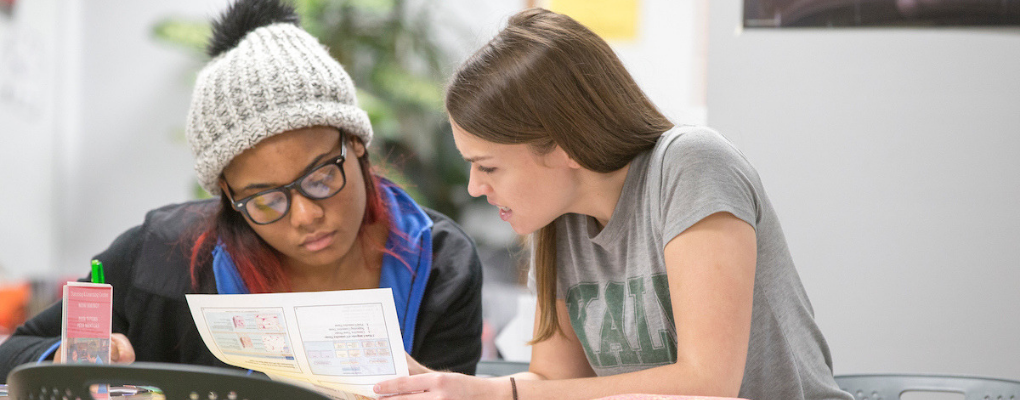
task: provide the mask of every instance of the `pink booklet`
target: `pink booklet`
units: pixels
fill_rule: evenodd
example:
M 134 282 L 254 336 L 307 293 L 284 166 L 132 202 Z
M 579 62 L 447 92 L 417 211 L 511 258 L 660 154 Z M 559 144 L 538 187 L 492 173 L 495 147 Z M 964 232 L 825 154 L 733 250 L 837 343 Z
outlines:
M 110 354 L 113 287 L 108 284 L 69 282 L 64 286 L 63 300 L 62 349 L 59 362 L 70 363 L 83 363 L 110 364 Z

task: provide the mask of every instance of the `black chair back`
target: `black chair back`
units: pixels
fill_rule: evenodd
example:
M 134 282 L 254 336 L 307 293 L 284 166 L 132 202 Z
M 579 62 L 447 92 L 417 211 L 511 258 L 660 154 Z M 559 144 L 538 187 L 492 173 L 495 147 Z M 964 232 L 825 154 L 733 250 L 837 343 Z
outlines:
M 272 400 L 289 399 L 328 400 L 327 396 L 301 387 L 256 376 L 250 376 L 240 371 L 214 367 L 176 364 L 138 362 L 124 365 L 62 364 L 47 363 L 22 365 L 14 369 L 7 377 L 8 395 L 11 400 L 91 399 L 90 386 L 98 384 L 117 386 L 131 385 L 140 386 L 153 386 L 159 388 L 167 400 Z
M 963 394 L 965 400 L 1020 400 L 1020 381 L 978 377 L 939 375 L 881 374 L 869 375 L 837 375 L 835 379 L 840 388 L 854 395 L 856 400 L 899 400 L 904 392 L 938 392 Z

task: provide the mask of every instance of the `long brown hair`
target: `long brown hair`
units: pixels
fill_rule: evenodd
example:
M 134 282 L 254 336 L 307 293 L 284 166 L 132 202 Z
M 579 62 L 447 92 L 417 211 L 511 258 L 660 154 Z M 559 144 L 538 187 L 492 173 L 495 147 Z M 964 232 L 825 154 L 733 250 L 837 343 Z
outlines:
M 487 141 L 503 144 L 528 144 L 540 155 L 558 146 L 583 167 L 596 172 L 606 173 L 622 169 L 637 155 L 654 147 L 659 137 L 673 125 L 649 100 L 605 41 L 570 17 L 539 8 L 533 8 L 518 13 L 510 18 L 506 27 L 467 60 L 453 76 L 446 93 L 446 108 L 452 120 L 464 130 Z M 532 235 L 540 314 L 538 331 L 532 343 L 548 339 L 559 330 L 556 312 L 556 234 L 554 221 Z
M 266 242 L 250 227 L 241 213 L 233 209 L 227 195 L 223 192 L 217 211 L 208 217 L 205 229 L 198 234 L 192 247 L 190 265 L 192 285 L 197 289 L 202 268 L 207 268 L 212 249 L 218 241 L 223 242 L 225 249 L 230 255 L 245 285 L 251 293 L 267 293 L 277 291 L 289 291 L 289 280 L 284 271 L 282 257 L 280 253 Z M 372 170 L 367 147 L 364 153 L 358 160 L 366 192 L 366 208 L 358 234 L 361 245 L 380 250 L 395 257 L 403 263 L 399 255 L 385 247 L 385 243 L 376 243 L 368 234 L 366 227 L 379 222 L 384 223 L 394 234 L 389 213 L 380 191 L 382 185 L 387 184 Z M 361 141 L 356 137 L 349 137 L 353 141 Z

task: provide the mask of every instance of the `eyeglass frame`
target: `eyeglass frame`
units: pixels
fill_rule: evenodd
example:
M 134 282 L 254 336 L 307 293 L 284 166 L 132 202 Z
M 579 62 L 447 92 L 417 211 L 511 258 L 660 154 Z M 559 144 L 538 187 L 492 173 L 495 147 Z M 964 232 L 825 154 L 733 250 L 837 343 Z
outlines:
M 312 168 L 306 173 L 290 183 L 253 194 L 237 201 L 233 200 L 232 189 L 225 179 L 222 180 L 227 188 L 226 195 L 233 209 L 241 213 L 251 222 L 258 225 L 266 225 L 274 223 L 284 218 L 288 214 L 293 203 L 291 191 L 297 190 L 304 197 L 311 200 L 323 200 L 334 196 L 341 192 L 346 186 L 347 181 L 346 172 L 343 166 L 346 159 L 347 149 L 345 141 L 345 135 L 341 131 L 340 138 L 341 154 Z M 339 167 L 343 183 L 337 191 L 331 195 L 320 198 L 309 194 L 301 187 L 301 182 L 320 169 L 332 164 L 336 165 Z M 268 193 L 277 191 L 283 192 L 287 201 L 287 207 L 277 218 L 267 222 L 259 222 L 252 218 L 246 207 L 248 202 L 257 197 Z

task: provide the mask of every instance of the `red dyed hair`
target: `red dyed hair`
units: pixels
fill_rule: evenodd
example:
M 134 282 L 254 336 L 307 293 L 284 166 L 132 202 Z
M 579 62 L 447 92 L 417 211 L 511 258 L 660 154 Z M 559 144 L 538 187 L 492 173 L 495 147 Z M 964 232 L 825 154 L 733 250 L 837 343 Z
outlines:
M 190 270 L 192 285 L 197 289 L 202 266 L 207 262 L 218 240 L 223 242 L 226 250 L 231 256 L 239 274 L 250 293 L 266 293 L 290 290 L 289 279 L 284 272 L 281 254 L 267 243 L 250 228 L 242 214 L 233 209 L 227 196 L 223 193 L 219 210 L 210 216 L 206 227 L 196 238 L 191 250 Z M 381 186 L 385 184 L 373 171 L 367 151 L 358 159 L 366 191 L 366 209 L 358 234 L 358 238 L 363 246 L 368 246 L 395 257 L 410 268 L 408 264 L 394 252 L 386 248 L 384 243 L 378 243 L 367 235 L 367 226 L 380 222 L 389 227 L 390 234 L 401 234 L 393 229 L 391 217 L 381 194 Z

